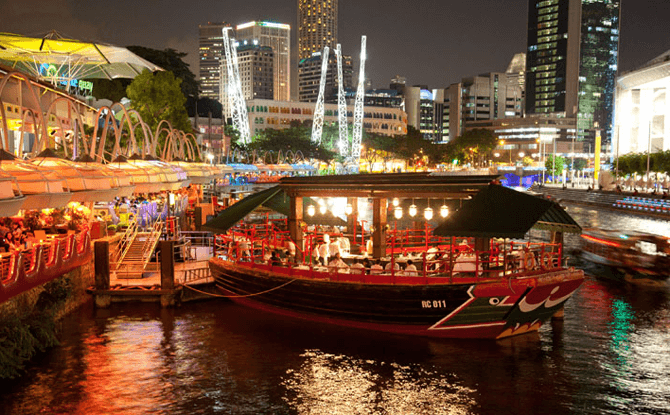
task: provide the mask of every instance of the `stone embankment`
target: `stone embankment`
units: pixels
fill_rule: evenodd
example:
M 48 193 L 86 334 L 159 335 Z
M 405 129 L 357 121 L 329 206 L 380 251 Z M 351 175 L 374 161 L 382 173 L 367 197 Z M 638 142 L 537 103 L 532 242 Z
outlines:
M 661 195 L 641 194 L 635 195 L 631 192 L 624 192 L 620 193 L 613 191 L 589 190 L 581 188 L 573 188 L 569 187 L 565 188 L 558 186 L 541 186 L 534 185 L 530 190 L 533 192 L 545 195 L 560 203 L 565 203 L 588 206 L 615 211 L 620 213 L 659 219 L 670 220 L 670 198 L 665 198 Z

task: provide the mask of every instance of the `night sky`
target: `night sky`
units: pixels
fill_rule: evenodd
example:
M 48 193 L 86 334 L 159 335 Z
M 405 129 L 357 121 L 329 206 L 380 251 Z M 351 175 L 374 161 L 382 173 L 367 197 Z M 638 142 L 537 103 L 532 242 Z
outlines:
M 367 74 L 374 87 L 385 88 L 394 75 L 406 76 L 409 85 L 421 84 L 434 88 L 445 87 L 465 77 L 493 71 L 504 71 L 514 54 L 526 50 L 527 0 L 417 0 L 412 2 L 396 0 L 339 0 L 339 39 L 345 53 L 358 57 L 361 35 L 367 35 L 368 55 Z M 2 15 L 0 31 L 40 37 L 53 28 L 70 38 L 103 42 L 122 46 L 137 45 L 163 49 L 170 47 L 190 54 L 186 59 L 194 73 L 198 72 L 197 59 L 198 24 L 221 21 L 237 24 L 253 20 L 268 19 L 291 24 L 295 44 L 297 9 L 297 0 L 190 0 L 122 0 L 85 2 L 70 0 L 0 0 Z M 620 71 L 634 69 L 670 49 L 670 37 L 667 31 L 667 22 L 670 18 L 670 0 L 622 0 Z

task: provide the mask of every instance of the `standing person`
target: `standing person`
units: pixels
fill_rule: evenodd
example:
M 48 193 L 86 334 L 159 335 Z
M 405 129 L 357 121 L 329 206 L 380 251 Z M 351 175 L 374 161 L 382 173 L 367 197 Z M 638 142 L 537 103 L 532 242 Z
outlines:
M 338 238 L 331 238 L 331 241 L 329 245 L 328 244 L 329 254 L 332 258 L 333 257 L 338 254 L 340 254 L 341 256 L 340 245 L 337 239 Z
M 320 256 L 319 252 L 320 248 L 320 244 L 317 242 L 313 248 L 312 251 L 312 257 L 315 264 L 319 264 L 320 262 Z
M 319 246 L 319 257 L 321 262 L 324 266 L 328 265 L 330 256 L 328 244 L 324 241 Z

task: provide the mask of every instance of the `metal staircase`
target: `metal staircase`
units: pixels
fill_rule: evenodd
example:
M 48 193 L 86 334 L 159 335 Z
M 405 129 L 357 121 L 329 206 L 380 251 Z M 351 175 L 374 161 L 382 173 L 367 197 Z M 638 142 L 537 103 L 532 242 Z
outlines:
M 112 254 L 112 266 L 116 271 L 117 277 L 124 275 L 128 278 L 132 276 L 140 276 L 146 270 L 162 234 L 163 230 L 163 224 L 159 219 L 151 227 L 148 231 L 141 231 L 136 223 L 131 224 L 119 243 L 116 250 Z

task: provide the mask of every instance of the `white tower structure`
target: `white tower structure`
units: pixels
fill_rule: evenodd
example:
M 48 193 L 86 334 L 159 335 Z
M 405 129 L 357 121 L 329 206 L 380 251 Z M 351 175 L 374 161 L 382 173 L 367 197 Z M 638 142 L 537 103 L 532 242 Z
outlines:
M 233 28 L 227 27 L 222 29 L 225 50 L 228 84 L 228 95 L 234 126 L 238 130 L 241 139 L 244 144 L 250 144 L 250 133 L 246 103 L 242 91 L 237 55 L 236 40 L 229 37 L 228 32 Z
M 361 41 L 361 50 L 359 72 L 359 79 L 355 101 L 354 112 L 354 119 L 353 134 L 351 158 L 353 163 L 357 166 L 360 159 L 362 135 L 363 126 L 364 110 L 365 65 L 366 57 L 366 37 L 364 34 Z
M 348 127 L 347 122 L 347 108 L 345 94 L 344 95 L 342 60 L 341 44 L 337 44 L 336 55 L 337 53 L 338 88 L 338 113 L 339 135 L 339 141 L 338 145 L 340 149 L 340 153 L 342 157 L 348 157 L 349 153 Z
M 328 65 L 329 47 L 325 46 L 323 51 L 322 62 L 322 67 L 319 93 L 316 104 L 312 129 L 312 142 L 318 145 L 321 144 L 324 116 L 324 100 L 326 80 Z

